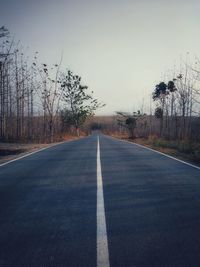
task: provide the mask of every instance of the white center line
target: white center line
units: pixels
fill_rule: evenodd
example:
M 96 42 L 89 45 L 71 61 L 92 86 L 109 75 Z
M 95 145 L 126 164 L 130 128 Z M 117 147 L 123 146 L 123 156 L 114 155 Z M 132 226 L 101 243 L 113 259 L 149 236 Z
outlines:
M 104 203 L 103 186 L 100 156 L 100 150 L 99 137 L 97 137 L 97 267 L 108 267 L 110 266 L 109 259 L 108 245 L 107 234 L 106 224 L 105 213 Z

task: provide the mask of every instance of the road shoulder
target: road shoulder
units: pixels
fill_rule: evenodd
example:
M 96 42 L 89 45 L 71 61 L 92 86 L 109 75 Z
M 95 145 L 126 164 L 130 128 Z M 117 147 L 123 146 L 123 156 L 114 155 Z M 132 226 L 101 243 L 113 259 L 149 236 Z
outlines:
M 187 155 L 188 154 L 178 152 L 177 150 L 173 149 L 166 148 L 154 146 L 150 144 L 139 138 L 137 138 L 134 140 L 133 140 L 126 138 L 121 138 L 117 136 L 111 136 L 121 141 L 123 141 L 137 145 L 138 145 L 151 150 L 153 151 L 174 159 L 185 163 L 189 165 L 192 165 L 198 168 L 199 170 L 200 166 L 200 162 L 194 161 L 189 159 Z
M 80 138 L 75 137 L 74 138 L 70 138 L 63 141 L 51 143 L 35 144 L 37 143 L 12 143 L 0 142 L 0 166 L 6 164 L 10 162 L 27 156 L 40 151 L 62 143 L 64 142 L 71 141 L 79 139 Z

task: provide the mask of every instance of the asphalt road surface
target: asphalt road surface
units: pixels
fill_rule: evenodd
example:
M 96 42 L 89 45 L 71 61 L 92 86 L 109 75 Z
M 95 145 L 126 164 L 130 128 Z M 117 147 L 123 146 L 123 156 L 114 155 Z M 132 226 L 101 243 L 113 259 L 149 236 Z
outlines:
M 185 164 L 145 148 L 132 144 L 101 135 L 93 135 L 86 138 L 60 144 L 2 166 L 0 166 L 0 267 L 57 267 L 113 267 L 174 266 L 183 267 L 200 266 L 200 169 Z

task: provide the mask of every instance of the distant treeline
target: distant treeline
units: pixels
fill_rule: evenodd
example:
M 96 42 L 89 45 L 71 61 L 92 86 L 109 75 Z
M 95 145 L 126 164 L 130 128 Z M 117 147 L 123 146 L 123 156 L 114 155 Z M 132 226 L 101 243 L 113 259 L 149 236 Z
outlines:
M 127 121 L 128 115 L 126 113 L 123 117 L 120 113 L 120 115 L 110 116 L 96 116 L 92 118 L 88 121 L 88 125 L 87 128 L 94 130 L 99 130 L 106 134 L 120 136 L 134 139 L 135 138 L 161 138 L 160 134 L 161 120 L 154 115 L 147 115 L 145 114 L 141 116 L 137 117 L 135 126 L 133 126 L 133 123 L 127 125 Z M 175 121 L 170 118 L 163 118 L 162 134 L 162 138 L 164 138 L 167 140 L 190 140 L 194 142 L 200 142 L 200 117 L 194 116 L 196 117 L 186 118 L 186 123 L 189 124 L 190 122 L 189 134 L 188 139 L 181 139 L 182 135 L 181 129 L 182 119 L 181 117 L 177 117 Z M 125 116 L 127 115 L 127 119 Z

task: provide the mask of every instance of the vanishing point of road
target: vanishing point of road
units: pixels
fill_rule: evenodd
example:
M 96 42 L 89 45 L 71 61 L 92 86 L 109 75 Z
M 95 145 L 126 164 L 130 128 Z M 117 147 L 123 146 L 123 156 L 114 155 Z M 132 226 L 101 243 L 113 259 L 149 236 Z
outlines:
M 59 144 L 1 166 L 0 167 L 0 267 L 114 267 L 173 266 L 182 267 L 200 266 L 200 168 L 189 165 L 143 147 L 106 136 L 96 134 L 74 141 Z

